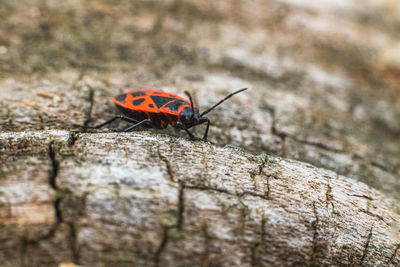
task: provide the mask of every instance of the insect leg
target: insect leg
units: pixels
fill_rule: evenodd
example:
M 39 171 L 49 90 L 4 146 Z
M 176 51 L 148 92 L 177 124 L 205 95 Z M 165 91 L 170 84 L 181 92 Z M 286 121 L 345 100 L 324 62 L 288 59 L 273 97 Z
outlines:
M 179 121 L 177 121 L 175 127 L 179 129 L 184 130 L 189 136 L 191 140 L 199 140 L 199 138 L 195 137 L 185 126 L 184 124 Z
M 191 140 L 199 140 L 199 138 L 195 137 L 188 129 L 184 129 L 189 136 Z
M 139 126 L 152 121 L 150 120 L 152 119 L 147 119 L 143 120 L 121 131 L 125 132 L 128 132 Z
M 206 130 L 205 131 L 204 135 L 202 139 L 203 141 L 207 141 L 207 138 L 210 124 L 210 120 L 206 117 L 201 117 L 199 121 L 199 124 L 203 124 L 201 123 L 207 122 Z
M 124 120 L 128 122 L 135 123 L 139 122 L 138 121 L 123 115 L 116 115 L 116 116 L 109 120 L 98 125 L 94 126 L 77 125 L 75 125 L 79 127 L 86 128 L 97 129 L 109 124 L 118 119 Z

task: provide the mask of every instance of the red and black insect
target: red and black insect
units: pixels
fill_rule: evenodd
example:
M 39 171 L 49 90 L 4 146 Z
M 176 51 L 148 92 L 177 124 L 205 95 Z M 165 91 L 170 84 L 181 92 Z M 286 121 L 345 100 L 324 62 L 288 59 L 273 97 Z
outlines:
M 95 126 L 80 126 L 86 128 L 99 128 L 109 124 L 118 118 L 134 124 L 122 131 L 130 131 L 139 126 L 143 126 L 151 128 L 164 129 L 170 124 L 176 128 L 186 131 L 192 140 L 197 139 L 188 129 L 192 127 L 204 123 L 208 123 L 202 140 L 207 140 L 210 121 L 205 115 L 222 103 L 234 95 L 248 89 L 244 88 L 230 94 L 208 109 L 200 114 L 198 108 L 194 107 L 193 101 L 191 95 L 187 92 L 184 93 L 190 98 L 187 100 L 175 94 L 167 93 L 160 90 L 150 89 L 139 89 L 122 94 L 112 98 L 112 100 L 116 106 L 123 115 L 118 115 L 111 119 L 105 122 Z

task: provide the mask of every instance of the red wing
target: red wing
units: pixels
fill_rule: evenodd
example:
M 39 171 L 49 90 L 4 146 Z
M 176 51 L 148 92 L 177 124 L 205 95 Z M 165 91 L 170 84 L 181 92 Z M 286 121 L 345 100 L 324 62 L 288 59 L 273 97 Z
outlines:
M 113 98 L 112 99 L 113 102 L 117 105 L 127 109 L 134 110 L 140 112 L 145 112 L 158 113 L 160 112 L 153 100 L 152 100 L 150 96 L 138 96 L 134 97 L 131 93 L 126 93 Z
M 186 107 L 191 107 L 190 103 L 186 100 L 186 101 L 178 99 L 175 100 L 170 102 L 165 105 L 161 108 L 161 112 L 170 114 L 179 115 L 182 109 Z
M 183 98 L 178 95 L 170 93 L 165 92 L 157 89 L 139 89 L 137 90 L 129 91 L 128 93 L 132 94 L 134 96 L 144 95 L 153 96 L 159 96 L 173 98 L 182 100 L 187 101 L 189 101 Z
M 112 99 L 115 104 L 124 108 L 139 111 L 147 112 L 160 113 L 160 108 L 168 103 L 172 101 L 179 100 L 186 103 L 190 105 L 189 101 L 175 94 L 171 94 L 160 90 L 152 89 L 138 89 L 140 90 L 131 91 L 127 93 L 123 94 L 117 96 Z

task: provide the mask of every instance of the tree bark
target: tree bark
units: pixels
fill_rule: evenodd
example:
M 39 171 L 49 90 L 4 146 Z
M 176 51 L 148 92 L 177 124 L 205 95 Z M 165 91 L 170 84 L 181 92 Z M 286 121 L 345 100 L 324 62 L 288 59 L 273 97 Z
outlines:
M 43 1 L 39 3 L 3 1 L 0 10 L 0 90 L 0 261 L 5 266 L 53 266 L 67 261 L 86 266 L 164 266 L 209 265 L 280 266 L 305 265 L 400 266 L 400 70 L 398 36 L 400 5 L 392 1 L 355 3 L 296 1 L 119 1 L 114 3 L 99 0 L 88 3 Z M 109 98 L 131 88 L 157 88 L 182 95 L 185 90 L 191 92 L 199 109 L 204 110 L 232 91 L 246 86 L 251 89 L 234 97 L 211 113 L 210 142 L 192 142 L 182 133 L 169 129 L 163 132 L 152 130 L 118 133 L 111 132 L 127 125 L 120 121 L 98 131 L 81 131 L 72 124 L 98 124 L 116 115 Z M 194 134 L 201 137 L 204 129 L 200 125 Z
M 2 240 L 8 241 L 2 252 L 3 261 L 11 266 L 22 262 L 27 265 L 47 265 L 72 260 L 85 266 L 158 265 L 163 266 L 192 264 L 197 265 L 268 265 L 277 266 L 298 264 L 321 265 L 360 265 L 364 266 L 393 265 L 399 264 L 400 216 L 378 191 L 328 170 L 320 169 L 308 164 L 263 154 L 255 155 L 234 147 L 218 147 L 207 143 L 144 132 L 132 133 L 80 134 L 63 131 L 36 131 L 20 133 L 3 133 L 0 138 L 5 149 L 2 166 L 8 173 L 1 189 L 2 201 Z

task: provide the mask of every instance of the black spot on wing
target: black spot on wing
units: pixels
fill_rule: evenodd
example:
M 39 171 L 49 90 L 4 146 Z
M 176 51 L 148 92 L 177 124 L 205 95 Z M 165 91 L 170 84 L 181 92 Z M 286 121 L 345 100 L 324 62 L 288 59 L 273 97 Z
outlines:
M 152 95 L 154 96 L 150 96 L 156 105 L 158 109 L 159 108 L 162 107 L 162 106 L 171 101 L 175 99 L 173 98 L 172 98 L 161 96 L 156 96 Z
M 146 100 L 143 98 L 139 98 L 141 99 L 137 99 L 132 102 L 133 105 L 137 106 L 144 102 Z
M 125 104 L 125 102 L 126 94 L 122 94 L 115 97 L 115 99 L 119 102 L 123 104 Z
M 149 104 L 148 107 L 153 108 L 154 108 L 154 105 L 153 104 Z
M 146 96 L 146 92 L 142 91 L 137 91 L 129 93 L 134 97 L 142 96 Z
M 172 111 L 178 111 L 180 106 L 185 104 L 185 105 L 189 104 L 187 102 L 180 100 L 176 100 L 174 101 L 169 103 L 164 107 L 168 108 Z

